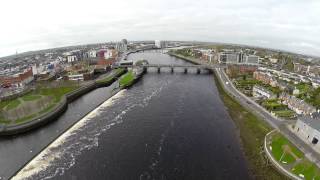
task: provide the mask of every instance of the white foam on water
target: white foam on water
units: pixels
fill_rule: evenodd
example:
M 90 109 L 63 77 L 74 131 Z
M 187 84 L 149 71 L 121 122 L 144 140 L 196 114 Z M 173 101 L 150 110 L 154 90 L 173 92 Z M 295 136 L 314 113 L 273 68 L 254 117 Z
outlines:
M 49 179 L 58 175 L 62 175 L 70 168 L 75 165 L 76 157 L 81 154 L 85 150 L 90 150 L 91 148 L 99 146 L 99 136 L 112 127 L 123 122 L 123 116 L 129 111 L 136 107 L 146 107 L 154 96 L 157 96 L 168 83 L 154 89 L 152 87 L 152 92 L 148 93 L 143 92 L 143 91 L 138 94 L 127 94 L 125 99 L 122 98 L 127 90 L 122 90 L 102 104 L 83 118 L 63 134 L 59 137 L 44 150 L 32 160 L 21 170 L 13 178 L 13 180 L 18 179 L 34 179 L 35 176 L 38 179 Z M 116 117 L 105 117 L 103 116 L 99 119 L 95 118 L 107 110 L 105 109 L 114 104 L 120 98 L 126 101 L 125 103 L 124 111 L 108 113 Z M 102 120 L 107 124 L 96 124 L 96 122 Z M 142 94 L 143 99 L 138 98 L 136 97 L 141 97 Z M 155 162 L 155 167 L 156 165 L 158 162 Z M 93 118 L 95 121 L 91 121 Z M 77 135 L 81 133 L 81 136 Z
M 92 119 L 100 114 L 100 110 L 107 107 L 111 106 L 115 100 L 122 96 L 126 90 L 122 90 L 106 101 L 88 114 L 78 122 L 75 124 L 68 130 L 60 136 L 46 148 L 33 159 L 22 169 L 12 178 L 12 180 L 27 179 L 36 174 L 47 169 L 50 165 L 50 163 L 61 156 L 67 149 L 60 148 L 63 151 L 58 151 L 54 150 L 57 149 L 62 146 L 71 135 L 76 134 L 76 132 L 84 126 Z M 64 170 L 63 168 L 57 168 L 55 173 L 51 176 L 48 176 L 42 179 L 47 179 L 53 177 L 57 174 L 63 174 Z M 94 142 L 94 146 L 98 146 L 98 138 L 95 137 L 93 140 Z M 75 160 L 74 154 L 70 155 L 73 156 L 73 160 L 71 162 L 70 166 L 74 166 Z M 82 149 L 88 149 L 90 145 L 82 147 Z M 86 139 L 86 137 L 82 137 L 80 138 Z M 77 146 L 77 143 L 73 144 Z

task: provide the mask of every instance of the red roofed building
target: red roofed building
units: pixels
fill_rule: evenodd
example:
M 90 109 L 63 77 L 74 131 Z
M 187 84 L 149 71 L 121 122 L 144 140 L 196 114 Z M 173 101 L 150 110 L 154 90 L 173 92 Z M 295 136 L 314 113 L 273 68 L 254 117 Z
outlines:
M 0 77 L 0 83 L 2 87 L 12 87 L 10 86 L 22 87 L 27 84 L 34 80 L 32 69 L 31 67 L 30 69 L 29 69 L 23 73 L 18 74 L 13 76 L 5 77 Z

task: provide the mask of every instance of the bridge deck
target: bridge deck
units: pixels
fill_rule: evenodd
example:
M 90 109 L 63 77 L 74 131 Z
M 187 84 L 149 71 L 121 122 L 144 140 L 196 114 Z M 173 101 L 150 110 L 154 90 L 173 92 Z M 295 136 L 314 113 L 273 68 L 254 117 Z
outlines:
M 118 68 L 122 67 L 125 68 L 140 67 L 144 67 L 149 68 L 147 67 L 163 68 L 167 67 L 168 68 L 194 68 L 209 69 L 222 67 L 226 67 L 223 65 L 217 65 L 219 64 L 213 65 L 186 65 L 170 64 L 150 64 L 146 65 L 117 65 L 112 67 Z

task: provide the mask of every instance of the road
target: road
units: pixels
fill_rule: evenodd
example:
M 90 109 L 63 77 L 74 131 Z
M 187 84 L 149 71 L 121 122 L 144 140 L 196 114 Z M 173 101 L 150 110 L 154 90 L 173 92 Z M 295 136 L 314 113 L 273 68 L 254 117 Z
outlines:
M 287 138 L 301 150 L 309 159 L 315 163 L 320 167 L 320 154 L 317 152 L 293 133 L 293 132 L 289 130 L 287 126 L 289 122 L 278 118 L 272 115 L 262 107 L 254 101 L 242 93 L 238 90 L 236 88 L 231 81 L 227 76 L 224 71 L 224 70 L 220 68 L 216 68 L 215 71 L 218 77 L 222 83 L 220 84 L 223 84 L 225 90 L 235 98 L 236 98 L 239 103 L 243 106 L 247 108 L 252 110 L 253 113 L 260 117 L 267 122 L 273 127 L 278 130 Z
M 231 81 L 227 76 L 222 68 L 218 68 L 215 70 L 222 83 L 224 87 L 231 95 L 237 99 L 240 104 L 250 109 L 255 110 L 252 112 L 261 117 L 266 121 L 273 127 L 277 129 L 279 129 L 279 126 L 283 124 L 285 122 L 281 119 L 279 119 L 275 117 L 272 115 L 262 107 L 253 100 L 242 93 L 238 90 L 236 88 Z

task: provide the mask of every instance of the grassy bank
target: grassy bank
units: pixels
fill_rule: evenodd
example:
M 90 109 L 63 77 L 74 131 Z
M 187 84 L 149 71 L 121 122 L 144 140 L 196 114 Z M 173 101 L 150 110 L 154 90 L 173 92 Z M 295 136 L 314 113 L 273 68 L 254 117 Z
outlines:
M 190 56 L 184 56 L 180 54 L 178 54 L 172 51 L 171 51 L 166 54 L 182 59 L 194 64 L 199 64 L 198 59 L 195 58 Z
M 114 78 L 119 76 L 125 72 L 126 70 L 122 68 L 117 69 L 112 71 L 116 71 L 114 73 L 102 79 L 97 80 L 96 82 L 99 83 L 108 83 L 112 82 Z
M 3 124 L 10 125 L 8 124 L 15 125 L 29 121 L 38 116 L 47 113 L 53 109 L 61 100 L 64 95 L 68 93 L 73 91 L 79 87 L 77 86 L 62 87 L 48 88 L 43 88 L 39 86 L 38 85 L 37 89 L 30 92 L 22 96 L 12 100 L 2 101 L 0 103 L 0 108 L 3 109 L 3 108 L 12 109 L 16 108 L 21 104 L 21 100 L 22 100 L 26 103 L 39 99 L 43 96 L 49 96 L 53 98 L 53 99 L 49 106 L 46 108 L 38 112 L 13 121 L 5 119 L 2 115 L 2 113 L 0 113 L 0 124 Z
M 132 71 L 128 71 L 125 75 L 122 76 L 119 82 L 120 83 L 120 87 L 123 88 L 130 86 L 133 82 L 135 77 L 134 76 L 133 72 Z
M 240 131 L 240 136 L 245 155 L 247 160 L 250 173 L 254 179 L 286 179 L 286 177 L 273 168 L 270 163 L 268 164 L 267 160 L 263 154 L 263 147 L 264 139 L 266 134 L 271 131 L 271 127 L 263 121 L 254 115 L 249 111 L 243 107 L 235 100 L 226 93 L 223 88 L 219 82 L 218 77 L 214 76 L 215 80 L 220 96 L 226 107 L 231 117 L 236 125 Z
M 294 145 L 286 138 L 278 132 L 274 132 L 268 136 L 267 139 L 267 147 L 271 153 L 273 157 L 283 168 L 299 177 L 302 177 L 307 180 L 319 180 L 320 178 L 320 169 L 314 163 L 310 162 L 304 154 Z

